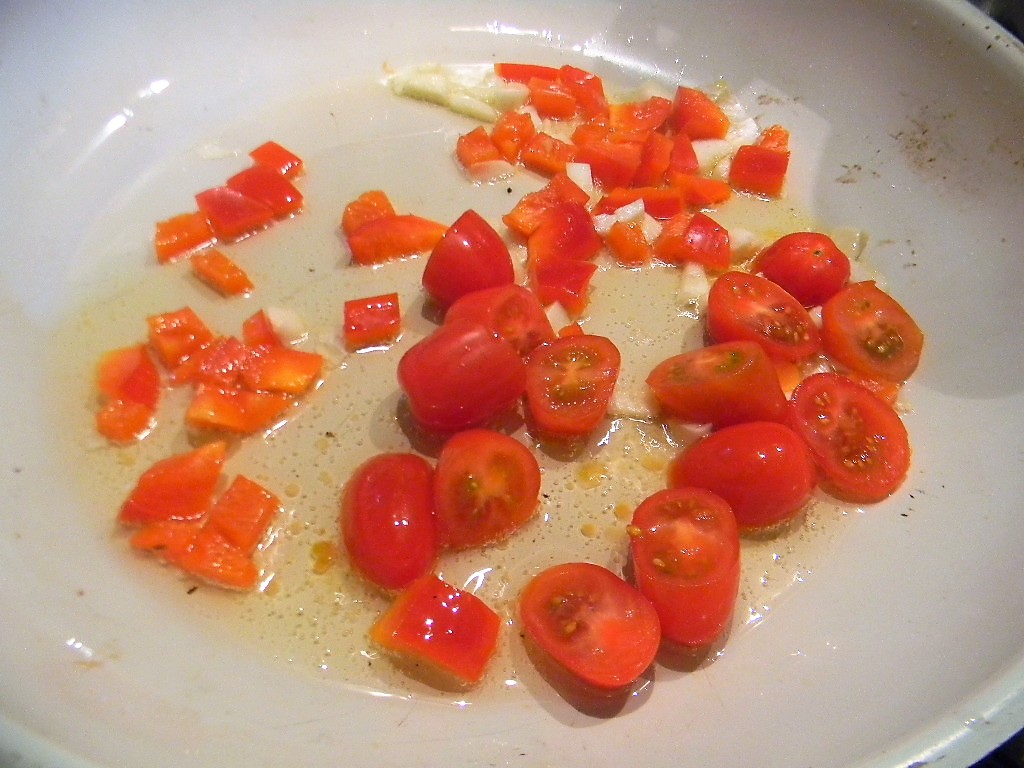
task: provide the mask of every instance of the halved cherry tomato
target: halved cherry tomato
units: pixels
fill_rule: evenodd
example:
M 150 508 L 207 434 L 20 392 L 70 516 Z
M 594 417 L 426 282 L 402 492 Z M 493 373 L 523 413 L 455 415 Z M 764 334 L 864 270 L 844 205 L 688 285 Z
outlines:
M 177 215 L 156 224 L 154 242 L 158 263 L 167 263 L 212 243 L 216 238 L 207 218 L 203 213 L 197 211 Z
M 480 323 L 460 320 L 446 323 L 405 352 L 398 365 L 398 380 L 407 397 L 411 414 L 420 425 L 431 431 L 451 432 L 482 425 L 509 410 L 522 396 L 525 386 L 525 365 L 515 347 L 493 333 L 489 327 Z
M 767 278 L 785 289 L 806 307 L 821 305 L 845 286 L 850 276 L 850 260 L 826 234 L 812 232 L 795 232 L 783 236 L 758 254 L 756 261 L 756 269 Z
M 353 262 L 362 265 L 372 265 L 431 251 L 447 230 L 446 225 L 412 214 L 403 214 L 370 220 L 350 234 L 347 239 Z
M 515 271 L 507 245 L 489 223 L 474 210 L 467 210 L 447 230 L 432 251 L 423 272 L 422 283 L 428 295 L 442 308 L 446 308 L 461 296 L 475 291 L 515 283 Z
M 121 508 L 118 519 L 122 524 L 135 525 L 160 521 L 199 519 L 209 510 L 226 455 L 227 445 L 223 442 L 218 441 L 208 443 L 194 450 L 158 461 L 143 473 Z
M 372 457 L 357 468 L 346 483 L 341 504 L 340 523 L 343 543 L 355 569 L 372 582 L 387 590 L 402 589 L 430 571 L 438 555 L 439 543 L 434 508 L 434 469 L 423 457 L 409 453 L 385 453 Z
M 199 252 L 192 255 L 190 262 L 193 272 L 205 283 L 223 296 L 236 296 L 245 295 L 253 291 L 254 285 L 243 269 L 222 251 L 214 248 L 210 248 Z
M 267 167 L 286 177 L 291 178 L 300 175 L 303 171 L 303 160 L 292 152 L 276 142 L 272 141 L 267 141 L 251 151 L 249 155 L 257 164 Z
M 526 374 L 526 403 L 535 428 L 545 436 L 560 438 L 573 438 L 589 434 L 606 415 L 621 365 L 621 356 L 616 346 L 608 338 L 584 334 L 564 337 L 537 347 L 527 359 Z
M 346 237 L 350 236 L 363 225 L 371 221 L 393 217 L 396 213 L 390 199 L 383 190 L 370 190 L 361 194 L 354 200 L 348 203 L 344 209 L 341 221 L 341 228 Z
M 276 217 L 280 218 L 297 213 L 303 205 L 303 195 L 287 178 L 271 168 L 257 164 L 238 173 L 228 179 L 226 183 L 227 187 L 270 207 Z
M 166 368 L 173 370 L 191 355 L 214 341 L 214 334 L 209 328 L 189 306 L 172 312 L 147 317 L 149 342 Z
M 819 373 L 806 378 L 795 390 L 791 399 L 791 425 L 807 444 L 823 474 L 826 489 L 839 498 L 855 502 L 872 503 L 885 499 L 901 485 L 909 469 L 911 453 L 906 427 L 893 408 L 867 389 L 840 375 L 831 373 Z
M 554 175 L 542 189 L 523 196 L 512 210 L 503 217 L 503 221 L 510 229 L 527 238 L 538 228 L 550 209 L 563 202 L 569 202 L 584 206 L 589 202 L 589 195 L 574 182 L 563 172 Z
M 640 592 L 652 602 L 659 617 L 663 639 L 680 645 L 694 647 L 709 645 L 729 627 L 738 595 L 740 571 L 740 543 L 736 519 L 728 503 L 718 495 L 700 488 L 675 488 L 660 491 L 647 498 L 635 510 L 628 530 L 634 578 Z
M 510 163 L 518 163 L 521 147 L 538 131 L 530 115 L 524 112 L 506 111 L 500 115 L 491 132 L 491 139 L 503 159 Z
M 431 671 L 446 678 L 443 683 L 465 686 L 478 683 L 483 677 L 497 644 L 501 621 L 498 615 L 475 595 L 452 586 L 433 574 L 427 574 L 411 584 L 373 626 L 370 631 L 370 638 L 387 651 L 410 663 L 409 668 L 422 664 L 427 665 Z
M 462 549 L 490 544 L 506 537 L 525 523 L 538 508 L 541 482 L 540 470 L 536 458 L 523 444 L 503 433 L 482 429 L 472 429 L 457 433 L 447 440 L 441 450 L 436 466 L 434 503 L 441 543 L 449 548 Z
M 686 263 L 696 263 L 713 270 L 727 270 L 731 263 L 731 251 L 729 234 L 727 230 L 705 214 L 698 212 L 691 216 L 686 213 L 679 214 L 665 223 L 661 233 L 653 244 L 655 257 L 665 263 L 680 265 Z
M 821 345 L 819 330 L 801 303 L 778 285 L 761 276 L 735 271 L 725 273 L 716 280 L 708 294 L 707 323 L 710 336 L 717 342 L 748 340 L 759 343 L 771 357 L 791 361 L 802 360 L 818 352 Z
M 266 536 L 271 524 L 282 508 L 280 500 L 272 493 L 256 482 L 242 475 L 237 475 L 225 491 L 216 501 L 206 517 L 204 525 L 224 537 L 230 545 L 246 555 L 252 555 Z
M 199 192 L 195 197 L 198 208 L 207 218 L 214 233 L 218 239 L 232 241 L 242 238 L 268 226 L 275 217 L 273 209 L 267 205 L 226 186 L 219 186 Z
M 343 337 L 347 351 L 353 351 L 390 344 L 397 339 L 401 331 L 401 315 L 398 293 L 392 293 L 376 296 L 349 300 L 344 303 L 343 312 Z
M 676 91 L 670 123 L 675 132 L 686 134 L 690 139 L 723 139 L 728 131 L 729 120 L 722 110 L 707 94 L 700 90 L 679 85 Z
M 519 614 L 527 637 L 558 664 L 586 685 L 599 690 L 612 691 L 626 687 L 636 681 L 653 662 L 661 641 L 660 623 L 654 607 L 640 592 L 607 569 L 595 564 L 578 562 L 554 566 L 536 575 L 522 591 L 519 602 Z
M 717 428 L 747 421 L 783 421 L 787 415 L 786 402 L 775 367 L 758 343 L 740 341 L 711 345 L 668 358 L 653 369 L 647 378 L 647 382 L 663 409 L 672 416 L 691 423 L 708 423 Z
M 251 349 L 241 372 L 241 379 L 245 386 L 254 391 L 277 392 L 298 395 L 305 393 L 320 377 L 324 363 L 323 355 L 282 346 Z
M 538 345 L 555 339 L 554 331 L 542 305 L 535 294 L 521 285 L 511 284 L 465 294 L 449 307 L 445 315 L 445 322 L 466 321 L 481 323 L 514 346 L 521 356 L 525 356 Z
M 909 378 L 918 366 L 924 343 L 923 332 L 907 311 L 892 297 L 877 287 L 872 280 L 849 285 L 829 299 L 822 308 L 822 338 L 825 350 L 837 363 L 865 376 L 899 382 Z
M 766 528 L 793 518 L 808 501 L 816 483 L 815 464 L 803 440 L 790 427 L 774 422 L 747 422 L 723 428 L 691 444 L 671 462 L 669 473 L 670 487 L 677 488 L 691 486 L 709 490 L 725 499 L 729 504 L 740 527 L 746 529 Z
M 231 432 L 241 434 L 253 434 L 273 427 L 293 403 L 291 397 L 285 393 L 273 392 L 260 392 L 238 388 L 223 388 L 200 385 L 193 395 L 185 414 L 185 423 L 193 429 Z

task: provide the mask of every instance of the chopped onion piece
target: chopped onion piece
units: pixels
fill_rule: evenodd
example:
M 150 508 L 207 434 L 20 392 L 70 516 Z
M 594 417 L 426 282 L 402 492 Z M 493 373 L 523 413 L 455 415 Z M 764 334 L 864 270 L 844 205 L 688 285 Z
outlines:
M 296 345 L 306 341 L 307 333 L 304 322 L 297 312 L 291 309 L 271 305 L 264 310 L 272 328 L 285 345 Z
M 454 92 L 449 94 L 448 105 L 453 112 L 485 122 L 495 122 L 500 114 L 490 105 L 463 92 Z
M 566 175 L 585 192 L 589 195 L 594 194 L 594 184 L 590 165 L 585 163 L 579 163 L 571 162 L 566 164 Z

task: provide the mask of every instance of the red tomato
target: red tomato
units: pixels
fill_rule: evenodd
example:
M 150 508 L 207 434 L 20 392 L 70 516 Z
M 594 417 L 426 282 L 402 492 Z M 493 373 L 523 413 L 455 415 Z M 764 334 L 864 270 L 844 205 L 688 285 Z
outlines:
M 818 328 L 800 302 L 775 283 L 756 275 L 736 271 L 725 273 L 716 280 L 709 293 L 707 312 L 708 331 L 713 340 L 720 342 L 742 340 L 757 341 L 771 357 L 791 361 L 802 360 L 818 352 L 820 348 L 820 336 Z
M 850 274 L 850 262 L 846 256 L 827 235 L 811 232 L 796 232 L 783 236 L 758 254 L 755 266 L 760 273 L 786 290 L 806 307 L 821 305 L 841 289 L 848 281 Z
M 641 593 L 651 601 L 659 616 L 663 638 L 680 645 L 693 647 L 708 645 L 721 635 L 729 625 L 738 595 L 740 572 L 740 543 L 736 519 L 727 502 L 718 495 L 699 488 L 677 488 L 659 491 L 637 506 L 628 529 L 634 578 Z
M 132 525 L 161 521 L 198 519 L 204 515 L 210 507 L 226 454 L 226 443 L 217 441 L 205 444 L 199 448 L 158 461 L 144 472 L 122 506 L 118 518 L 121 523 Z
M 583 334 L 563 337 L 538 347 L 528 356 L 526 370 L 526 403 L 534 425 L 540 433 L 550 437 L 569 438 L 584 436 L 590 433 L 606 415 L 618 376 L 621 362 L 620 354 L 613 342 L 603 337 Z
M 246 555 L 252 555 L 266 535 L 269 527 L 282 508 L 278 497 L 244 475 L 237 475 L 224 493 L 218 498 L 206 518 L 204 525 L 224 537 L 230 545 Z
M 371 628 L 370 636 L 373 641 L 408 664 L 410 670 L 421 664 L 427 665 L 434 674 L 444 676 L 448 684 L 473 685 L 483 678 L 488 663 L 496 648 L 501 622 L 499 616 L 475 595 L 458 589 L 432 574 L 427 574 L 411 584 Z
M 468 321 L 454 321 L 445 324 L 409 349 L 398 363 L 398 380 L 407 397 L 410 411 L 415 420 L 426 429 L 441 432 L 451 432 L 482 425 L 511 408 L 523 394 L 525 386 L 525 366 L 515 347 L 497 336 L 486 325 Z
M 398 293 L 391 293 L 378 296 L 349 300 L 345 302 L 343 310 L 343 333 L 346 349 L 352 351 L 389 344 L 397 339 L 401 331 L 401 316 Z
M 808 377 L 795 390 L 791 399 L 791 425 L 807 444 L 824 476 L 827 491 L 847 501 L 869 503 L 880 501 L 892 494 L 902 483 L 909 469 L 911 454 L 906 428 L 894 409 L 867 389 L 838 374 L 820 373 Z
M 354 471 L 345 486 L 341 504 L 340 525 L 343 542 L 353 565 L 367 579 L 387 590 L 403 589 L 430 571 L 438 555 L 439 545 L 433 498 L 434 470 L 424 458 L 410 453 L 389 453 L 377 455 L 365 462 Z
M 220 186 L 198 193 L 195 197 L 198 208 L 207 218 L 214 233 L 218 239 L 231 241 L 239 239 L 265 227 L 271 223 L 275 216 L 273 209 L 267 205 L 226 186 Z
M 377 217 L 365 223 L 347 237 L 353 262 L 363 265 L 377 264 L 431 251 L 447 230 L 444 225 L 413 214 Z
M 440 538 L 443 545 L 455 549 L 483 546 L 504 538 L 527 521 L 538 507 L 541 482 L 540 471 L 536 458 L 524 445 L 503 433 L 481 429 L 458 432 L 444 443 L 437 462 L 434 500 Z
M 691 423 L 708 423 L 717 428 L 747 421 L 784 421 L 787 412 L 786 402 L 775 366 L 757 343 L 740 341 L 712 345 L 671 357 L 656 366 L 646 380 L 663 409 L 672 416 Z
M 257 164 L 229 178 L 227 182 L 227 187 L 270 207 L 276 217 L 283 217 L 299 212 L 303 203 L 303 196 L 299 191 L 287 178 L 271 168 Z
M 924 334 L 909 314 L 897 301 L 877 287 L 873 281 L 853 283 L 831 298 L 822 308 L 822 336 L 826 353 L 838 363 L 868 377 L 898 382 L 909 378 L 918 366 L 924 342 Z
M 473 291 L 515 283 L 514 267 L 508 248 L 502 239 L 486 220 L 473 210 L 468 210 L 453 223 L 433 249 L 423 272 L 422 283 L 429 296 L 442 307 L 446 307 L 462 296 Z
M 792 519 L 807 502 L 815 486 L 816 474 L 814 462 L 803 440 L 790 427 L 774 422 L 748 422 L 723 428 L 691 444 L 672 461 L 669 471 L 670 486 L 675 488 L 691 486 L 709 490 L 725 499 L 731 507 L 740 527 L 745 529 L 764 528 Z
M 554 339 L 555 333 L 541 303 L 535 294 L 521 285 L 511 284 L 469 293 L 461 297 L 449 307 L 445 315 L 445 322 L 462 321 L 471 321 L 483 324 L 511 344 L 524 357 L 538 345 Z
M 653 244 L 655 257 L 665 263 L 674 264 L 695 263 L 717 271 L 728 269 L 731 263 L 731 249 L 728 231 L 705 214 L 699 212 L 691 216 L 687 213 L 679 214 L 667 221 L 661 233 Z
M 214 248 L 209 248 L 191 255 L 190 264 L 193 272 L 200 280 L 223 296 L 235 296 L 246 295 L 254 291 L 254 285 L 243 269 L 223 252 Z
M 653 662 L 661 640 L 659 617 L 650 602 L 638 591 L 609 570 L 591 563 L 568 563 L 550 568 L 540 573 L 529 582 L 520 596 L 519 613 L 527 637 L 559 665 L 585 684 L 600 690 L 618 690 L 633 683 Z

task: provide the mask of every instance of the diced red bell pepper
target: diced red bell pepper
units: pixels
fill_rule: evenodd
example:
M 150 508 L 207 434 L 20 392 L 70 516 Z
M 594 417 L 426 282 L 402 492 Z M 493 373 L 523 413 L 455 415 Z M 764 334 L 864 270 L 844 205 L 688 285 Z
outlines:
M 152 552 L 163 561 L 180 569 L 188 574 L 218 586 L 242 590 L 251 590 L 258 584 L 259 572 L 251 556 L 247 555 L 234 546 L 221 534 L 205 525 L 178 523 L 156 523 L 145 526 L 132 537 L 131 545 L 137 549 Z
M 685 133 L 678 133 L 672 139 L 672 147 L 669 159 L 668 174 L 675 173 L 696 174 L 699 169 L 699 163 L 691 138 Z
M 574 161 L 589 164 L 593 179 L 604 188 L 623 187 L 631 184 L 641 164 L 643 145 L 639 142 L 606 140 L 598 142 L 590 142 L 577 147 Z
M 192 520 L 200 518 L 210 507 L 226 454 L 226 443 L 218 441 L 206 444 L 189 452 L 172 456 L 157 462 L 144 472 L 122 506 L 118 518 L 121 523 L 131 525 L 174 520 Z
M 129 400 L 116 399 L 106 401 L 96 414 L 95 422 L 97 431 L 108 440 L 117 443 L 130 443 L 142 439 L 152 430 L 156 423 L 154 409 L 140 403 Z
M 297 213 L 303 205 L 303 195 L 287 178 L 269 167 L 257 164 L 238 173 L 228 179 L 226 186 L 271 208 L 275 217 L 280 218 Z
M 510 62 L 499 62 L 494 65 L 494 72 L 505 81 L 526 84 L 533 78 L 553 81 L 558 79 L 559 73 L 558 68 L 541 65 Z
M 560 304 L 571 317 L 579 317 L 587 307 L 589 287 L 597 266 L 594 262 L 575 259 L 551 259 L 535 264 L 528 265 L 531 286 L 541 303 L 546 306 L 556 302 Z
M 525 142 L 520 151 L 519 160 L 522 165 L 531 170 L 546 176 L 552 176 L 557 173 L 565 171 L 566 164 L 575 160 L 576 148 L 572 145 L 543 132 L 538 132 Z
M 456 148 L 456 157 L 462 168 L 469 169 L 481 163 L 495 162 L 504 159 L 485 128 L 480 126 L 461 136 L 457 139 Z
M 585 120 L 597 122 L 608 122 L 609 108 L 602 79 L 593 73 L 571 65 L 563 65 L 559 70 L 557 79 L 562 84 L 572 93 L 576 100 L 580 113 Z
M 711 270 L 721 271 L 729 268 L 731 264 L 731 252 L 729 236 L 727 230 L 705 214 L 698 212 L 691 217 L 684 213 L 671 219 L 665 223 L 661 233 L 654 243 L 654 255 L 661 261 L 672 264 L 697 263 Z
M 610 124 L 613 130 L 636 134 L 638 138 L 646 138 L 646 134 L 660 129 L 665 125 L 673 110 L 672 100 L 657 96 L 653 96 L 643 101 L 613 104 L 609 107 L 610 115 Z
M 386 193 L 380 190 L 370 190 L 363 193 L 345 207 L 341 222 L 342 230 L 346 236 L 350 236 L 363 225 L 371 221 L 392 217 L 396 215 L 395 209 Z
M 431 251 L 447 230 L 446 225 L 411 214 L 404 214 L 369 221 L 348 236 L 348 243 L 354 263 L 364 265 L 371 265 Z
M 253 434 L 272 427 L 292 404 L 291 396 L 283 393 L 269 392 L 257 392 L 246 389 L 225 389 L 200 385 L 196 390 L 185 414 L 186 424 L 195 429 L 217 431 L 223 431 L 241 434 Z
M 729 183 L 736 190 L 769 197 L 777 197 L 782 193 L 790 159 L 788 131 L 780 126 L 772 126 L 765 130 L 757 144 L 740 146 L 735 154 L 730 166 Z
M 245 345 L 252 348 L 278 346 L 283 344 L 268 315 L 265 310 L 261 309 L 242 322 L 242 339 Z
M 97 367 L 97 387 L 104 397 L 110 400 L 124 400 L 141 404 L 154 411 L 159 403 L 161 383 L 159 372 L 145 345 L 140 344 L 110 351 L 104 354 Z
M 304 394 L 319 378 L 323 369 L 324 359 L 321 355 L 284 346 L 251 348 L 241 372 L 242 385 L 253 391 L 284 393 L 292 395 Z
M 633 221 L 615 221 L 605 238 L 605 242 L 618 264 L 622 266 L 632 268 L 644 266 L 651 261 L 653 254 L 652 246 L 647 240 L 640 223 Z
M 670 164 L 674 143 L 673 138 L 658 132 L 652 132 L 647 137 L 642 146 L 640 162 L 632 182 L 634 186 L 657 186 L 663 183 Z
M 220 534 L 231 545 L 245 555 L 251 555 L 266 535 L 270 525 L 282 508 L 280 500 L 273 494 L 257 483 L 242 475 L 237 475 L 223 494 L 217 499 L 206 518 L 205 526 Z
M 576 115 L 577 101 L 573 93 L 560 83 L 555 81 L 533 78 L 527 84 L 530 93 L 529 100 L 540 116 L 547 119 L 564 120 L 572 119 Z
M 226 186 L 219 186 L 199 192 L 195 197 L 199 210 L 207 217 L 214 232 L 218 239 L 232 241 L 240 239 L 268 226 L 275 217 L 273 209 L 267 205 Z
M 595 206 L 594 213 L 601 214 L 610 213 L 637 200 L 643 200 L 645 211 L 654 218 L 661 220 L 667 220 L 677 215 L 685 210 L 682 197 L 678 190 L 668 187 L 617 187 L 608 191 Z
M 538 227 L 529 237 L 527 247 L 529 263 L 535 266 L 543 263 L 568 260 L 576 260 L 585 261 L 593 259 L 602 249 L 602 241 L 596 231 L 590 214 L 583 205 L 573 202 L 560 202 L 550 208 L 543 216 Z
M 732 189 L 729 184 L 721 180 L 692 174 L 684 174 L 676 173 L 670 170 L 668 180 L 670 186 L 680 194 L 684 203 L 692 209 L 698 209 L 716 205 L 729 199 L 732 194 Z
M 155 226 L 154 245 L 158 263 L 167 263 L 210 244 L 217 240 L 205 214 L 196 211 L 180 214 L 159 222 Z
M 507 111 L 500 115 L 491 132 L 491 139 L 502 157 L 508 162 L 513 164 L 518 162 L 522 146 L 537 132 L 536 127 L 531 116 L 523 112 Z
M 191 263 L 192 270 L 199 279 L 223 296 L 238 296 L 250 294 L 255 287 L 245 271 L 221 250 L 211 248 L 192 254 Z
M 211 343 L 214 339 L 214 334 L 189 306 L 179 310 L 146 318 L 149 331 L 149 342 L 166 368 L 172 370 L 194 353 Z
M 729 127 L 729 120 L 723 111 L 706 93 L 697 89 L 681 86 L 677 88 L 673 104 L 673 110 L 670 122 L 673 129 L 678 133 L 684 133 L 691 139 L 720 139 L 725 137 Z
M 173 385 L 209 385 L 224 388 L 236 387 L 240 382 L 241 373 L 249 353 L 244 344 L 235 337 L 223 337 L 215 340 L 194 353 L 172 370 L 170 380 Z
M 274 141 L 268 141 L 252 150 L 249 155 L 255 163 L 268 168 L 287 178 L 293 178 L 302 174 L 304 167 L 302 159 L 292 152 Z
M 538 227 L 549 209 L 562 202 L 572 202 L 584 206 L 589 200 L 589 195 L 567 176 L 563 171 L 555 174 L 542 189 L 524 195 L 509 213 L 502 217 L 503 222 L 512 230 L 525 237 L 531 235 Z
M 401 331 L 401 317 L 398 293 L 388 294 L 346 301 L 344 305 L 344 319 L 343 336 L 346 348 L 351 351 L 388 344 L 396 340 Z

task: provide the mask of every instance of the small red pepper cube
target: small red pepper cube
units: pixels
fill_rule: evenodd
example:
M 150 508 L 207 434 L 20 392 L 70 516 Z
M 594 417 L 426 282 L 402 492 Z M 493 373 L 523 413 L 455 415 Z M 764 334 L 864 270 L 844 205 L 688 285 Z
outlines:
M 214 341 L 214 334 L 189 306 L 176 311 L 148 317 L 147 322 L 149 329 L 149 342 L 166 368 L 173 370 L 196 352 Z
M 388 294 L 346 301 L 344 305 L 344 323 L 343 336 L 346 348 L 351 352 L 370 347 L 379 347 L 395 341 L 401 332 L 401 318 L 398 293 Z
M 287 178 L 293 178 L 302 174 L 304 167 L 302 159 L 292 152 L 274 141 L 268 141 L 252 150 L 249 154 L 255 163 L 268 168 Z
M 254 285 L 246 273 L 236 263 L 220 250 L 214 249 L 210 249 L 193 254 L 191 258 L 191 264 L 192 270 L 199 279 L 223 296 L 235 296 L 246 295 L 254 291 Z
M 303 205 L 303 194 L 286 178 L 267 166 L 255 165 L 230 177 L 227 182 L 227 187 L 270 207 L 276 217 L 281 218 L 297 213 Z
M 275 217 L 273 209 L 267 205 L 226 186 L 219 186 L 198 193 L 195 197 L 199 209 L 208 219 L 211 227 L 218 239 L 230 241 L 239 239 L 264 228 L 272 222 Z
M 155 226 L 154 246 L 158 262 L 162 264 L 167 263 L 212 243 L 216 238 L 207 218 L 203 213 L 196 211 L 180 214 L 159 222 Z

